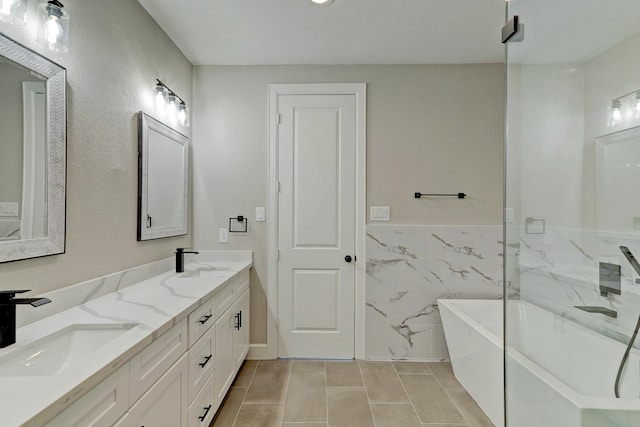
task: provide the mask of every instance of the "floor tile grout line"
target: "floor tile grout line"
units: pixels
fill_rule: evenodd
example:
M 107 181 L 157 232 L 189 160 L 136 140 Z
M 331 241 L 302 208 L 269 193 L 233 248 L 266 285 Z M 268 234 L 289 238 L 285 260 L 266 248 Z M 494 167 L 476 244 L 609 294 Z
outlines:
M 326 360 L 325 362 L 325 400 L 326 404 L 325 408 L 326 412 L 326 421 L 327 427 L 329 427 L 329 407 L 328 386 L 327 365 Z
M 372 405 L 366 385 L 362 371 L 362 369 L 360 361 L 357 361 L 359 371 L 360 371 L 361 378 L 363 385 L 363 386 L 369 407 L 370 412 L 374 427 L 378 426 L 377 425 L 373 412 L 371 405 Z
M 451 396 L 448 390 L 443 385 L 437 375 L 436 376 L 434 372 L 434 377 L 436 381 L 444 391 L 446 395 L 459 413 L 465 421 L 467 426 L 471 425 L 470 424 L 469 420 L 467 418 L 460 409 L 459 407 Z M 455 378 L 455 376 L 452 370 L 452 376 L 453 374 Z
M 232 427 L 234 427 L 236 424 L 238 417 L 243 405 L 245 404 L 246 397 L 255 375 L 260 365 L 260 361 L 258 361 L 252 374 L 248 384 L 244 395 L 233 422 Z
M 281 411 L 279 424 L 281 425 L 283 423 L 284 413 L 288 396 L 289 384 L 290 384 L 293 366 L 293 361 L 289 359 L 288 364 L 289 362 L 289 367 L 288 378 L 286 382 L 286 387 L 285 392 L 284 401 L 282 404 L 282 411 Z
M 395 369 L 395 365 L 393 365 L 397 376 L 400 383 L 407 397 L 416 416 L 416 417 L 420 424 L 423 424 L 422 420 L 416 410 L 415 405 L 411 397 L 411 396 L 406 389 L 406 388 L 399 373 Z

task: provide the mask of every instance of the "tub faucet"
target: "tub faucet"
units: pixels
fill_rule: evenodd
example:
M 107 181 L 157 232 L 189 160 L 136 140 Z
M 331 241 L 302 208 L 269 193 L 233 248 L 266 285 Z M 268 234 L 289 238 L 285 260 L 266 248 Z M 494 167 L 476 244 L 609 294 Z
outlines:
M 200 252 L 196 251 L 188 251 L 184 250 L 189 248 L 177 248 L 175 253 L 176 255 L 176 273 L 180 273 L 184 272 L 184 254 L 187 253 L 193 254 L 197 254 Z
M 619 246 L 619 248 L 634 269 L 639 276 L 640 274 L 640 265 L 630 250 L 625 246 Z M 636 278 L 635 281 L 636 284 L 640 284 L 640 279 Z
M 574 307 L 587 312 L 592 313 L 597 313 L 605 315 L 613 318 L 617 318 L 617 312 L 614 310 L 609 309 L 605 307 L 597 306 L 574 306 Z
M 28 292 L 30 290 L 11 290 L 7 291 L 0 291 L 0 348 L 4 348 L 16 342 L 16 304 L 28 304 L 34 307 L 36 307 L 52 302 L 46 298 L 15 298 L 16 293 L 17 294 Z

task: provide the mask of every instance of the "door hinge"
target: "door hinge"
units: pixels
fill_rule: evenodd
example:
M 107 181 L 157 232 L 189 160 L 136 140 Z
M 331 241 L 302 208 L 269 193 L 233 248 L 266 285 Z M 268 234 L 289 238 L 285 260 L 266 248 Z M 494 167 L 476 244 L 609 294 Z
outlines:
M 278 124 L 278 125 L 282 123 L 282 113 L 278 113 L 277 116 L 276 120 L 276 124 Z
M 281 191 L 281 184 L 279 180 L 277 183 L 277 192 L 280 193 Z
M 279 260 L 280 258 L 280 250 L 278 250 L 280 249 L 276 250 L 276 260 Z
M 275 323 L 276 329 L 279 329 L 279 318 L 276 318 L 276 322 Z

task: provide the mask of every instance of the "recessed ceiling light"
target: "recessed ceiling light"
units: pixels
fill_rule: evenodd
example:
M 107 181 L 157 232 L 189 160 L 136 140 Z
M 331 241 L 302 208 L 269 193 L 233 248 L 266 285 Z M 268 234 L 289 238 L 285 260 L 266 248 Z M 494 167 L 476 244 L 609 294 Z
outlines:
M 331 3 L 334 0 L 310 0 L 312 4 L 313 3 L 315 5 L 325 6 Z

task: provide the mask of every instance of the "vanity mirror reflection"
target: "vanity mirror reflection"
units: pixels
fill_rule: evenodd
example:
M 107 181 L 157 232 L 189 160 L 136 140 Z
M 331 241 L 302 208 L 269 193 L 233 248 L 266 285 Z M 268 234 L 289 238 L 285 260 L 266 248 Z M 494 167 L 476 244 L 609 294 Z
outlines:
M 0 250 L 0 262 L 4 262 L 63 253 L 65 246 L 66 117 L 66 70 L 39 54 L 0 34 L 0 133 L 2 140 L 0 160 Z
M 188 202 L 188 138 L 165 124 L 140 111 L 139 116 L 139 133 L 138 222 L 138 241 L 147 240 L 187 234 Z
M 640 126 L 628 129 L 596 138 L 596 224 L 598 236 L 606 237 L 631 238 L 640 239 L 640 199 L 639 195 L 640 183 Z

